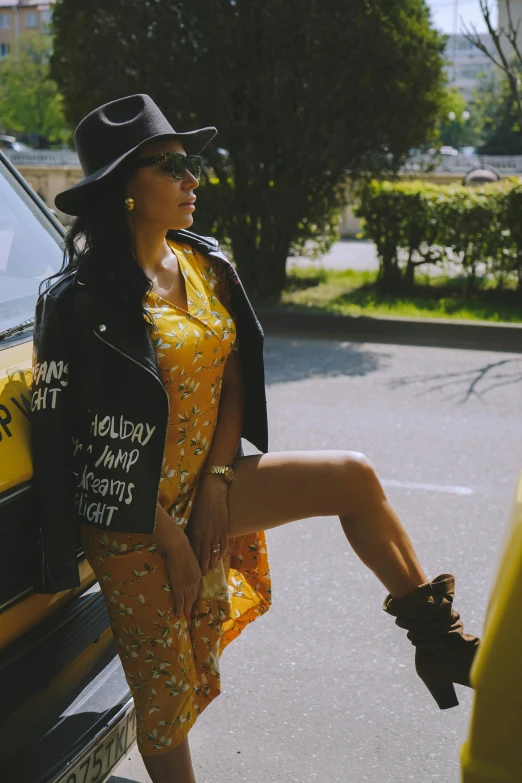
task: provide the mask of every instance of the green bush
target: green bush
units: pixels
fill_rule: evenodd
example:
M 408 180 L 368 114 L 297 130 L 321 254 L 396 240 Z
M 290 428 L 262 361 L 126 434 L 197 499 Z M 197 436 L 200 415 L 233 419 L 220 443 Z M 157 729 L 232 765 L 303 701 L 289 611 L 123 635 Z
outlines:
M 493 274 L 499 289 L 515 283 L 522 296 L 522 181 L 516 177 L 509 177 L 497 183 L 490 183 L 480 186 L 438 185 L 417 180 L 397 182 L 371 180 L 359 186 L 354 214 L 362 219 L 364 235 L 376 242 L 380 262 L 378 283 L 385 291 L 410 291 L 414 286 L 416 268 L 428 265 L 443 265 L 450 262 L 458 267 L 466 280 L 465 294 L 474 292 L 478 264 L 485 264 L 485 274 Z M 408 256 L 406 260 L 399 258 L 401 251 Z

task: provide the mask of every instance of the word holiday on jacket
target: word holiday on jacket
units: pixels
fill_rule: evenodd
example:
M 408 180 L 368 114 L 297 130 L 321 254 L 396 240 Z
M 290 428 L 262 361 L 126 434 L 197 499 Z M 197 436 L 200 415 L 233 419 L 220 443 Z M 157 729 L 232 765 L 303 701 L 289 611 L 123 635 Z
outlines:
M 147 422 L 139 423 L 135 424 L 128 420 L 124 420 L 123 416 L 119 416 L 119 422 L 117 423 L 118 417 L 108 415 L 101 418 L 96 413 L 91 423 L 91 434 L 97 437 L 103 437 L 107 436 L 123 440 L 129 438 L 133 443 L 136 439 L 141 446 L 145 446 L 156 429 L 156 425 L 151 427 Z

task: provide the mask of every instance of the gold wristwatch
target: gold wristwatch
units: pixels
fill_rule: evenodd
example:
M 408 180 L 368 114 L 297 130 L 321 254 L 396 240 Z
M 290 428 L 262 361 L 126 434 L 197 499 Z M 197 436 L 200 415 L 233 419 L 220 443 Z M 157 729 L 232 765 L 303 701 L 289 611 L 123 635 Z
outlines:
M 231 466 L 225 465 L 213 465 L 207 470 L 202 473 L 202 475 L 213 474 L 221 474 L 227 483 L 231 483 L 234 477 L 234 472 Z

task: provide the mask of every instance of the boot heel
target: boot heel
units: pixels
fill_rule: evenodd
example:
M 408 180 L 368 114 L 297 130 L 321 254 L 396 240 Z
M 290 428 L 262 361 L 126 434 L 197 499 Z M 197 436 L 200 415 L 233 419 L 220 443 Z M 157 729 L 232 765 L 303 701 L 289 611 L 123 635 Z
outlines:
M 441 710 L 451 708 L 459 705 L 453 682 L 436 683 L 424 680 L 425 684 Z
M 478 637 L 463 633 L 463 623 L 458 613 L 452 608 L 454 596 L 455 578 L 449 574 L 441 574 L 431 582 L 419 586 L 409 594 L 396 599 L 389 594 L 384 601 L 383 608 L 386 612 L 396 618 L 395 624 L 408 631 L 407 637 L 415 647 L 415 666 L 417 673 L 429 690 L 440 709 L 448 709 L 459 705 L 453 683 L 471 687 L 470 675 L 474 658 L 480 643 Z

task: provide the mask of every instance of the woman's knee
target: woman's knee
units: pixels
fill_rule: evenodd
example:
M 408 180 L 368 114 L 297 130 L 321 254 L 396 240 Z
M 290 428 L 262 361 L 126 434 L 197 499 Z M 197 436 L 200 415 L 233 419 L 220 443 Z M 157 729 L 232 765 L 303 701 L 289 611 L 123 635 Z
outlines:
M 343 454 L 341 461 L 341 469 L 343 477 L 351 491 L 347 492 L 347 500 L 350 506 L 346 513 L 359 513 L 377 500 L 381 501 L 383 497 L 383 491 L 374 466 L 370 459 L 362 452 L 346 450 Z
M 355 474 L 362 480 L 371 481 L 376 479 L 376 473 L 374 465 L 367 456 L 367 455 L 362 452 L 350 450 L 347 450 L 343 452 L 342 464 L 345 471 Z

